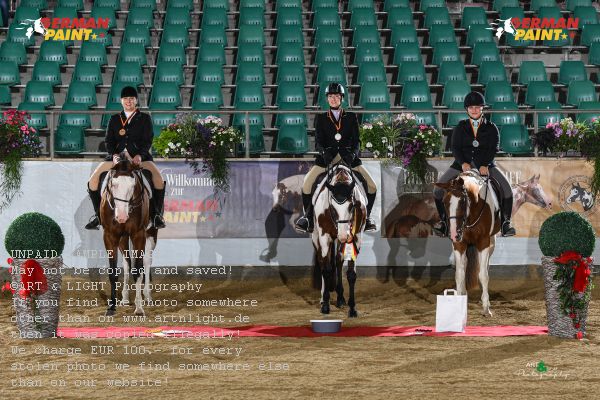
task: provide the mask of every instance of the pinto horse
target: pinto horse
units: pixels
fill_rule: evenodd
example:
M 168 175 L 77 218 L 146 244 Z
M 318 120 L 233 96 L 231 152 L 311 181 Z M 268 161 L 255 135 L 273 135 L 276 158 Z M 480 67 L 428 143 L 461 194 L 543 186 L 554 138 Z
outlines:
M 476 288 L 478 277 L 482 290 L 482 295 L 481 299 L 483 308 L 482 312 L 483 316 L 491 316 L 488 288 L 489 277 L 488 272 L 489 262 L 495 247 L 495 236 L 500 230 L 500 216 L 499 205 L 488 179 L 484 179 L 475 171 L 468 171 L 462 173 L 455 179 L 446 183 L 435 183 L 436 186 L 446 190 L 444 202 L 448 218 L 456 268 L 455 276 L 457 292 L 461 295 L 465 295 L 467 291 Z
M 150 267 L 152 259 L 152 255 L 157 239 L 157 228 L 147 228 L 149 221 L 149 196 L 148 191 L 144 185 L 140 167 L 134 165 L 122 156 L 121 161 L 109 171 L 102 192 L 102 198 L 100 206 L 100 218 L 103 228 L 103 240 L 108 254 L 110 270 L 109 276 L 111 287 L 111 294 L 106 315 L 114 315 L 116 311 L 116 286 L 118 279 L 117 259 L 118 255 L 117 251 L 120 250 L 123 256 L 124 282 L 122 293 L 122 304 L 129 305 L 129 266 L 136 285 L 135 310 L 135 315 L 144 315 L 141 292 L 141 284 L 144 277 L 144 295 L 146 302 L 151 302 L 150 279 Z M 130 239 L 133 249 L 131 253 L 129 243 Z
M 348 166 L 341 162 L 328 169 L 326 178 L 318 185 L 313 196 L 313 201 L 315 220 L 315 228 L 312 235 L 312 241 L 315 253 L 314 275 L 316 286 L 321 282 L 321 313 L 330 314 L 330 292 L 336 289 L 337 297 L 336 307 L 340 308 L 346 304 L 343 294 L 342 271 L 344 259 L 348 260 L 347 278 L 349 286 L 348 316 L 352 318 L 358 316 L 355 306 L 354 288 L 357 276 L 355 268 L 355 259 L 360 250 L 362 232 L 364 228 L 367 214 L 366 207 L 366 196 L 362 186 Z M 353 245 L 355 253 L 346 258 L 344 252 L 347 247 L 350 252 Z

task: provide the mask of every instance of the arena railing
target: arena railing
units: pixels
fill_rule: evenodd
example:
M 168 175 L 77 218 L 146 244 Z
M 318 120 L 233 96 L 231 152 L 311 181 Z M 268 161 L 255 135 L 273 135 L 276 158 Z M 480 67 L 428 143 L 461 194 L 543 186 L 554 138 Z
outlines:
M 215 111 L 195 110 L 151 110 L 140 108 L 144 112 L 151 114 L 196 114 L 221 116 L 226 115 L 245 114 L 245 153 L 244 158 L 250 158 L 250 125 L 248 115 L 255 114 L 271 115 L 276 114 L 299 114 L 314 115 L 322 113 L 322 110 L 222 110 Z M 46 114 L 48 123 L 48 151 L 44 154 L 52 159 L 56 158 L 54 147 L 55 142 L 56 126 L 61 114 L 83 114 L 96 115 L 113 114 L 115 111 L 97 110 L 22 110 L 37 114 Z M 538 109 L 516 110 L 499 110 L 485 109 L 484 114 L 519 114 L 524 116 L 533 115 L 533 125 L 527 126 L 528 130 L 539 131 L 538 120 L 538 115 L 555 113 L 564 115 L 565 117 L 569 114 L 592 114 L 597 113 L 600 118 L 600 109 L 583 109 L 566 108 L 562 109 Z M 370 110 L 349 108 L 348 110 L 358 114 L 388 114 L 392 115 L 401 113 L 424 114 L 435 114 L 436 126 L 442 130 L 450 130 L 453 128 L 444 128 L 442 116 L 450 114 L 464 114 L 465 110 L 457 109 L 412 109 Z M 104 152 L 83 152 L 78 155 L 98 156 L 107 154 Z M 270 155 L 283 155 L 287 153 L 266 151 L 259 154 Z M 308 152 L 303 154 L 311 155 L 318 154 L 315 152 Z M 537 148 L 534 148 L 534 156 L 538 156 Z

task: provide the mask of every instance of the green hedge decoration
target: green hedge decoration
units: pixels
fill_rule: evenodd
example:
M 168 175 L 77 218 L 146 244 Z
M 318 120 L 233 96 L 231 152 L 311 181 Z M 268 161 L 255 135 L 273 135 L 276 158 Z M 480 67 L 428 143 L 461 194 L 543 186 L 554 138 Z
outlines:
M 62 254 L 64 248 L 65 240 L 60 227 L 54 220 L 47 216 L 36 212 L 32 212 L 21 215 L 13 221 L 6 232 L 5 241 L 5 248 L 10 255 L 15 258 L 46 258 L 63 255 Z
M 585 257 L 589 257 L 593 253 L 595 245 L 595 236 L 593 228 L 589 221 L 576 212 L 560 212 L 548 218 L 542 225 L 539 236 L 539 246 L 544 256 L 556 257 L 566 251 L 576 251 Z

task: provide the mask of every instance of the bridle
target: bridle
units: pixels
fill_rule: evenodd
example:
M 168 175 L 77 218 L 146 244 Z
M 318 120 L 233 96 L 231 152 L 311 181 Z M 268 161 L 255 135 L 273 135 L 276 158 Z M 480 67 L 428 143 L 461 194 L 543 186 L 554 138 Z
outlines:
M 355 214 L 355 210 L 356 204 L 354 192 L 356 181 L 351 171 L 350 172 L 351 183 L 347 185 L 350 196 L 342 199 L 337 198 L 334 194 L 335 186 L 330 183 L 331 179 L 341 164 L 339 163 L 332 168 L 328 168 L 327 177 L 325 184 L 329 192 L 328 197 L 328 203 L 329 213 L 335 228 L 337 232 L 337 228 L 338 224 L 342 224 L 349 223 L 351 232 Z M 339 220 L 334 216 L 335 210 L 332 205 L 332 200 L 339 205 L 342 205 L 349 201 L 351 202 L 350 211 L 351 218 L 346 220 Z
M 466 188 L 463 187 L 462 194 L 461 192 L 460 200 L 464 206 L 464 210 L 460 227 L 457 227 L 457 235 L 458 241 L 462 240 L 462 236 L 463 232 L 467 230 L 472 228 L 477 225 L 481 218 L 487 202 L 488 191 L 490 190 L 489 183 L 490 178 L 488 174 L 487 176 L 483 177 L 482 178 L 484 182 L 483 186 L 487 187 L 483 203 L 478 215 L 474 222 L 467 224 L 467 221 L 469 217 L 470 203 L 469 197 Z M 450 226 L 450 220 L 455 218 L 458 222 L 459 216 L 448 216 L 448 226 Z

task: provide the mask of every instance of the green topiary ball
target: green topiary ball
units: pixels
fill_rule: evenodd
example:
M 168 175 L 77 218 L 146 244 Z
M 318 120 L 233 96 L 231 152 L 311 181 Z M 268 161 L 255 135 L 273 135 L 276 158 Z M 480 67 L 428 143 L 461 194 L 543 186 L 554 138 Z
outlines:
M 589 257 L 593 252 L 595 245 L 595 234 L 592 225 L 584 218 L 579 214 L 575 212 L 560 212 L 547 219 L 542 225 L 539 236 L 539 245 L 542 252 L 545 256 L 556 257 L 566 251 L 575 251 L 581 254 L 585 257 Z
M 5 247 L 8 253 L 14 258 L 47 258 L 60 256 L 64 248 L 65 240 L 60 227 L 52 218 L 39 213 L 33 212 L 24 214 L 15 219 L 9 227 L 6 233 L 5 240 Z

